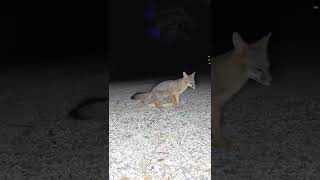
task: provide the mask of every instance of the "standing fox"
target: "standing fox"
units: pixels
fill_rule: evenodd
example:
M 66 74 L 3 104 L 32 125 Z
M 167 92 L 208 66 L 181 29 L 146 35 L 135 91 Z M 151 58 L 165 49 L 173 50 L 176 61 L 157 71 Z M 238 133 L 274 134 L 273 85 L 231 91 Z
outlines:
M 214 140 L 215 138 L 216 147 L 223 147 L 227 148 L 233 145 L 224 138 L 221 123 L 221 109 L 225 103 L 227 101 L 241 89 L 250 78 L 266 86 L 270 85 L 272 78 L 269 71 L 269 61 L 267 55 L 267 49 L 269 40 L 272 34 L 270 33 L 255 43 L 249 44 L 246 43 L 237 32 L 234 32 L 232 37 L 234 48 L 233 50 L 224 54 L 211 59 L 211 74 L 213 82 L 212 85 L 212 103 L 213 101 L 212 111 L 214 116 L 212 122 Z
M 162 105 L 161 101 L 163 98 L 168 97 L 170 98 L 174 106 L 177 108 L 179 107 L 180 97 L 181 94 L 189 87 L 193 88 L 194 90 L 196 86 L 194 78 L 195 72 L 193 74 L 189 75 L 187 75 L 184 71 L 183 73 L 183 77 L 179 79 L 175 80 L 168 80 L 161 83 L 152 88 L 150 92 L 145 92 L 141 93 L 139 92 L 134 94 L 131 98 L 132 99 L 138 99 L 143 101 L 141 102 L 154 103 L 157 108 L 163 108 L 163 103 Z

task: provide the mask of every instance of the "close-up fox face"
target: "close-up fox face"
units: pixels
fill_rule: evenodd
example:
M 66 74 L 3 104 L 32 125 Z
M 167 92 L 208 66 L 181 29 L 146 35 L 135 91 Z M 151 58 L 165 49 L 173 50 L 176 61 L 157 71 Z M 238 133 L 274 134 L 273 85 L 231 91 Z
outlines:
M 184 71 L 183 73 L 183 77 L 187 82 L 187 86 L 192 88 L 193 89 L 197 88 L 196 87 L 194 78 L 195 72 L 190 75 L 187 75 Z
M 272 77 L 269 71 L 269 67 L 267 59 L 260 59 L 261 62 L 257 61 L 253 61 L 252 64 L 249 64 L 249 68 L 248 75 L 249 79 L 252 79 L 263 85 L 269 86 L 271 84 L 272 78 Z
M 257 42 L 253 44 L 249 45 L 248 51 L 249 61 L 249 71 L 248 73 L 249 79 L 252 79 L 263 85 L 269 86 L 271 84 L 272 78 L 272 77 L 269 70 L 270 66 L 269 60 L 267 54 L 267 49 L 270 36 L 271 38 L 271 33 L 270 33 Z
M 248 78 L 254 80 L 263 85 L 267 86 L 271 84 L 272 78 L 272 77 L 269 70 L 270 66 L 269 60 L 267 54 L 268 43 L 271 36 L 271 33 L 270 33 L 258 41 L 252 44 L 248 44 L 244 41 L 242 39 L 238 33 L 234 33 L 233 36 L 233 41 L 237 50 L 240 51 L 245 52 L 243 53 L 247 55 L 248 61 Z

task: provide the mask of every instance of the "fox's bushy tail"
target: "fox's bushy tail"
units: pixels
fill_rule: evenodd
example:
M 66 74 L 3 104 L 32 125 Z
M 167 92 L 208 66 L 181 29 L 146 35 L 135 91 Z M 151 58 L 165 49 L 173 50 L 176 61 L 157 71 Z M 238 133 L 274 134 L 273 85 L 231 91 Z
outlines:
M 146 100 L 150 98 L 151 93 L 149 92 L 139 92 L 135 93 L 135 94 L 131 96 L 131 99 L 138 100 Z
M 104 109 L 103 110 L 108 108 L 107 104 L 109 99 L 108 97 L 90 97 L 92 98 L 88 98 L 84 99 L 78 103 L 78 105 L 69 111 L 68 116 L 72 118 L 73 119 L 75 119 L 84 120 L 93 118 L 90 116 L 94 116 L 96 112 L 95 111 L 91 112 L 89 112 L 93 110 L 90 110 L 90 106 L 94 104 L 105 104 L 105 106 L 100 106 Z

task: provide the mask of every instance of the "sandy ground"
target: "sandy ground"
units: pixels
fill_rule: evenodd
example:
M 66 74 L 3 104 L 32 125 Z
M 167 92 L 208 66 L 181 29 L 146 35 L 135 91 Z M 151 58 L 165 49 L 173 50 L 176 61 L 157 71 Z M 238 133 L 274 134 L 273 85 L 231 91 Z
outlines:
M 150 89 L 156 83 L 150 80 L 133 82 L 113 83 L 109 85 L 109 145 L 110 149 L 109 154 L 109 167 L 110 179 L 115 180 L 123 177 L 127 177 L 131 179 L 142 179 L 149 176 L 153 179 L 171 178 L 172 179 L 211 179 L 211 158 L 210 151 L 211 139 L 210 137 L 211 133 L 210 124 L 211 116 L 210 83 L 209 78 L 201 78 L 197 83 L 197 89 L 189 89 L 184 92 L 181 97 L 181 110 L 169 109 L 161 110 L 148 106 L 142 107 L 138 101 L 132 100 L 129 97 L 136 92 Z
M 2 84 L 0 91 L 1 106 L 0 147 L 0 180 L 39 180 L 51 179 L 60 180 L 68 180 L 75 179 L 80 180 L 107 179 L 107 168 L 104 121 L 77 121 L 66 118 L 67 111 L 85 97 L 89 97 L 93 95 L 106 95 L 105 88 L 108 73 L 91 69 L 87 66 L 79 67 L 56 67 L 48 68 L 27 66 L 29 67 L 4 68 L 1 72 L 0 80 Z

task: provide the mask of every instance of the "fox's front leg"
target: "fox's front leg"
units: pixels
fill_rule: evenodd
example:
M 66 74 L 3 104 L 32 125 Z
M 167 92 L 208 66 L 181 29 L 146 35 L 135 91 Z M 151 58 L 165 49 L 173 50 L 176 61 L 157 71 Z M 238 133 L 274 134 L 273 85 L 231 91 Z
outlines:
M 170 98 L 174 106 L 174 107 L 178 109 L 179 107 L 179 95 L 170 95 Z
M 215 141 L 215 145 L 213 146 L 220 148 L 226 148 L 237 147 L 229 141 L 224 138 L 223 133 L 223 129 L 221 123 L 221 106 L 218 99 L 217 98 L 213 98 L 213 104 L 212 108 L 213 118 L 212 122 L 213 130 L 213 137 Z
M 213 115 L 212 123 L 213 129 L 213 138 L 214 138 L 217 145 L 218 146 L 222 144 L 223 139 L 221 123 L 220 114 L 220 106 L 218 101 L 217 98 L 214 98 L 212 99 L 213 101 L 212 111 Z
M 176 102 L 176 106 L 177 108 L 180 107 L 180 103 L 179 96 L 181 95 L 175 95 Z

